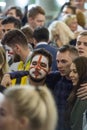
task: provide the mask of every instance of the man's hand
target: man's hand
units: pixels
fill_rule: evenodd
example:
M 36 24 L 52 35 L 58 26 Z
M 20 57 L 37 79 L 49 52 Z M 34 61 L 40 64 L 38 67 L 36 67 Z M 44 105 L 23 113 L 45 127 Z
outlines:
M 87 99 L 87 83 L 83 83 L 85 84 L 81 84 L 81 88 L 79 89 L 78 89 L 77 93 L 77 97 L 81 98 L 81 100 Z
M 5 86 L 3 87 L 7 87 L 11 85 L 12 85 L 12 80 L 11 82 L 10 74 L 5 74 L 3 77 L 2 82 L 1 80 L 1 85 Z

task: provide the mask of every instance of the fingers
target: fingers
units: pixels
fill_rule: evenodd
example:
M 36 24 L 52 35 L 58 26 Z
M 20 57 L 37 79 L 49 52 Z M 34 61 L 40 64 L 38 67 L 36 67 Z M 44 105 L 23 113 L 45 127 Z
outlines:
M 85 83 L 83 84 L 79 85 L 82 87 L 87 87 L 87 83 Z
M 7 75 L 4 75 L 2 81 L 1 80 L 1 85 L 2 85 L 6 87 L 11 85 L 12 83 L 12 82 L 9 75 L 5 74 Z
M 76 93 L 77 97 L 81 98 L 81 100 L 87 99 L 87 83 L 83 83 L 85 84 L 81 84 L 81 88 L 77 90 L 77 95 Z

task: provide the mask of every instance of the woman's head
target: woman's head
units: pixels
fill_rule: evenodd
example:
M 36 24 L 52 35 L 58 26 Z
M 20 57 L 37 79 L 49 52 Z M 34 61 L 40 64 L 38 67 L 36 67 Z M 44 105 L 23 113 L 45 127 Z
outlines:
M 4 109 L 6 109 L 5 114 L 7 110 L 11 112 L 9 113 L 5 116 L 3 117 L 9 121 L 9 120 L 10 118 L 8 118 L 10 114 L 10 116 L 13 121 L 14 121 L 16 128 L 12 126 L 11 129 L 4 129 L 5 125 L 3 121 L 2 123 L 3 119 L 0 122 L 0 126 L 2 125 L 1 129 L 4 130 L 37 130 L 41 129 L 50 130 L 54 130 L 56 124 L 57 116 L 55 104 L 52 96 L 48 89 L 44 86 L 44 87 L 37 88 L 29 86 L 22 87 L 14 86 L 16 87 L 9 88 L 6 90 L 5 90 L 4 94 L 5 96 L 3 101 L 5 105 L 4 106 Z M 11 125 L 10 122 L 9 122 L 9 126 Z M 0 105 L 2 108 L 3 106 L 3 105 Z M 7 103 L 8 106 L 6 106 Z M 3 125 L 1 124 L 3 123 Z
M 71 72 L 70 73 L 70 77 L 73 83 L 73 85 L 77 86 L 77 84 L 79 88 L 80 87 L 79 84 L 86 82 L 87 82 L 87 58 L 82 56 L 83 57 L 79 57 L 73 60 L 73 61 L 70 68 Z
M 65 16 L 63 20 L 69 27 L 73 32 L 77 30 L 78 24 L 77 17 L 78 16 L 69 14 Z
M 49 33 L 50 41 L 54 41 L 57 42 L 55 41 L 59 40 L 63 43 L 61 44 L 64 45 L 69 44 L 70 41 L 75 38 L 74 34 L 70 29 L 64 22 L 60 21 L 55 21 L 51 23 L 48 29 L 49 29 Z

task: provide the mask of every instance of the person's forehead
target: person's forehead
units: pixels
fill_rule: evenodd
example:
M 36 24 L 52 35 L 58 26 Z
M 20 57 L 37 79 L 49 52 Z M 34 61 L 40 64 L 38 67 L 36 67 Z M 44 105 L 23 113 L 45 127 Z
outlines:
M 71 59 L 71 53 L 68 51 L 64 51 L 66 52 L 58 52 L 57 55 L 56 59 L 62 60 L 63 59 L 67 59 L 67 60 Z
M 77 41 L 80 40 L 87 40 L 87 35 L 80 35 L 77 37 Z
M 32 60 L 33 61 L 38 61 L 39 60 L 44 62 L 48 60 L 46 56 L 45 58 L 45 56 L 40 54 L 41 55 L 35 55 Z
M 72 13 L 72 9 L 66 6 L 65 8 L 64 6 L 63 12 L 68 13 Z
M 39 13 L 39 15 L 38 13 L 35 17 L 35 19 L 44 19 L 45 21 L 45 15 Z
M 16 14 L 16 10 L 14 9 L 10 9 L 8 13 L 9 14 Z
M 2 25 L 2 26 L 6 28 L 7 26 L 7 28 L 14 27 L 14 23 L 9 23 Z

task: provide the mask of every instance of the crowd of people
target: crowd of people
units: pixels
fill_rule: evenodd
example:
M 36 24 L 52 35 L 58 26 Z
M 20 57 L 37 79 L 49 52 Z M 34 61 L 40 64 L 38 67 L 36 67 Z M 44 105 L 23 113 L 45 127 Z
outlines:
M 86 130 L 87 126 L 87 64 L 87 10 L 84 8 L 85 0 L 76 1 L 72 0 L 65 3 L 61 8 L 59 13 L 57 17 L 50 22 L 47 26 L 45 25 L 46 19 L 46 13 L 44 8 L 39 5 L 35 5 L 28 9 L 25 16 L 22 12 L 21 8 L 16 6 L 12 6 L 5 11 L 0 17 L 0 113 L 0 129 L 3 130 L 37 130 L 78 130 Z

